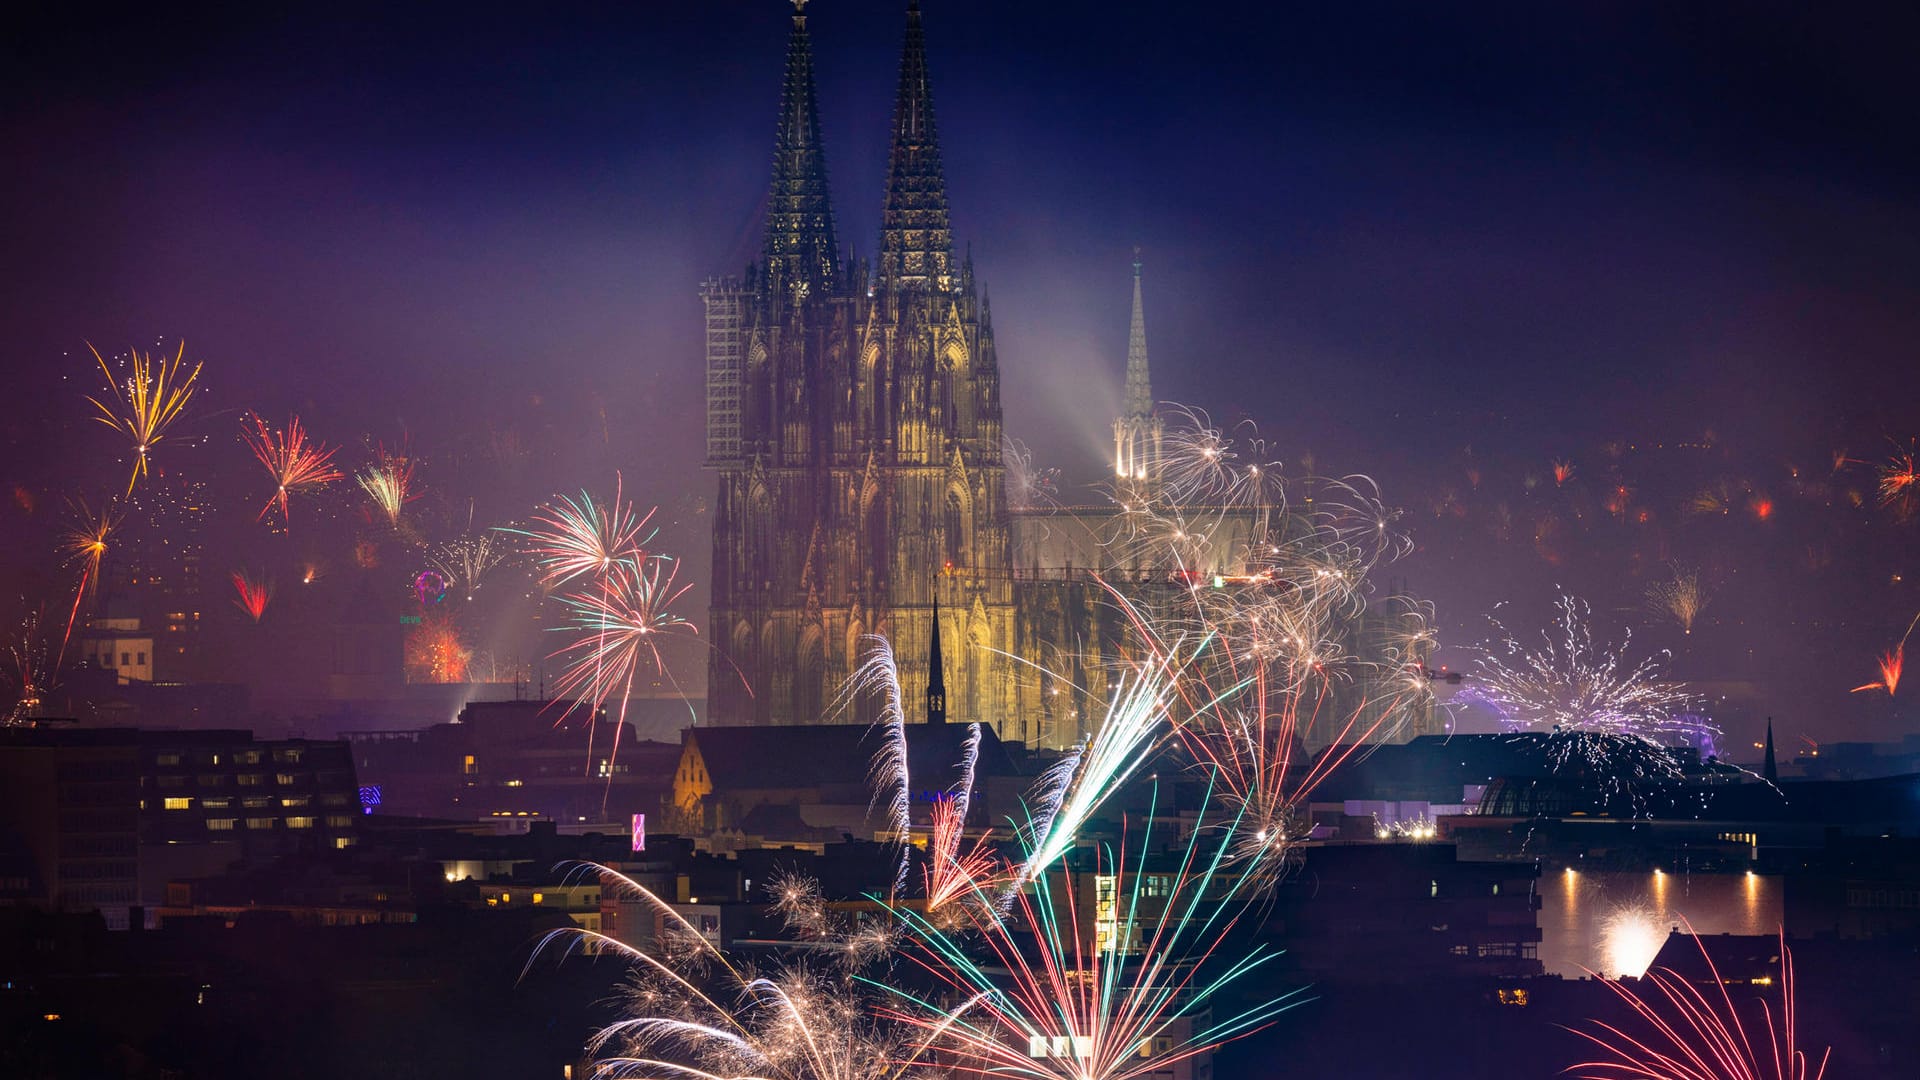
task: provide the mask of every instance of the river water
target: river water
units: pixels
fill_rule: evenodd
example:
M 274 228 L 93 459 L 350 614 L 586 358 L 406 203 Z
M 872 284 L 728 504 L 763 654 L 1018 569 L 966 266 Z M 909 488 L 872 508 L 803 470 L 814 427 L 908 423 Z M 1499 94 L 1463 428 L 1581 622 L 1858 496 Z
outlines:
M 1629 873 L 1546 870 L 1539 881 L 1543 904 L 1538 914 L 1542 935 L 1539 956 L 1547 973 L 1578 979 L 1590 970 L 1608 976 L 1641 976 L 1672 930 L 1689 925 L 1698 934 L 1777 934 L 1782 920 L 1782 884 L 1778 877 L 1748 874 Z

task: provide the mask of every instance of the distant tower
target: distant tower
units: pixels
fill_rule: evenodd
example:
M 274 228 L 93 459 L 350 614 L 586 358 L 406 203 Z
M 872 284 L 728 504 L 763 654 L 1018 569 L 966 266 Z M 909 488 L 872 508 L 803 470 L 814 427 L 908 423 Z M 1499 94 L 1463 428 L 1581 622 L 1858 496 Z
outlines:
M 926 695 L 926 722 L 930 724 L 944 724 L 946 719 L 944 666 L 939 619 L 938 586 L 936 581 L 933 600 L 932 625 L 929 650 L 929 674 Z
M 1778 777 L 1772 720 L 1769 716 L 1767 723 L 1763 768 L 1763 777 L 1769 784 L 1777 784 Z
M 1114 467 L 1117 479 L 1144 483 L 1157 479 L 1164 425 L 1155 412 L 1150 380 L 1142 295 L 1142 260 L 1136 247 L 1133 268 L 1132 311 L 1122 414 L 1114 423 L 1115 446 Z

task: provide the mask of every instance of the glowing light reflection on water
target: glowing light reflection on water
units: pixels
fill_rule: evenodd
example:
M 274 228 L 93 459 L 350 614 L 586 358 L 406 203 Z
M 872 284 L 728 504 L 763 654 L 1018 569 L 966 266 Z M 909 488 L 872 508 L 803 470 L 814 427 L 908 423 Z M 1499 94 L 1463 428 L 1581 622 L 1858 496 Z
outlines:
M 1610 976 L 1643 974 L 1671 931 L 1686 920 L 1698 934 L 1774 934 L 1782 919 L 1781 879 L 1762 875 L 1599 872 L 1551 870 L 1542 874 L 1539 922 L 1543 934 L 1539 954 L 1546 972 L 1576 979 L 1591 970 Z

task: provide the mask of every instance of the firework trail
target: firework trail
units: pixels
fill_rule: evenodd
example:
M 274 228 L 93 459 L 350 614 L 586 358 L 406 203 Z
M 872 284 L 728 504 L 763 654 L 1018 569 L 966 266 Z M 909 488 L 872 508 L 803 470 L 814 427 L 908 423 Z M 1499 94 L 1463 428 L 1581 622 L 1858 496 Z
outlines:
M 1904 648 L 1916 625 L 1920 625 L 1920 614 L 1917 614 L 1896 646 L 1879 657 L 1877 663 L 1880 680 L 1853 688 L 1853 693 L 1883 690 L 1891 697 L 1895 695 L 1901 678 L 1904 664 Z
M 289 522 L 289 498 L 293 494 L 314 489 L 343 478 L 344 474 L 330 463 L 338 448 L 326 448 L 319 441 L 310 442 L 297 416 L 290 416 L 286 429 L 275 431 L 259 414 L 251 414 L 243 423 L 242 436 L 249 448 L 272 477 L 277 489 L 261 510 L 257 519 L 265 519 L 277 505 L 283 524 Z
M 83 602 L 97 595 L 102 562 L 108 550 L 108 539 L 124 517 L 113 500 L 100 512 L 94 514 L 82 500 L 70 504 L 77 522 L 62 535 L 62 547 L 68 556 L 68 562 L 79 564 L 81 572 L 69 618 L 55 661 L 56 666 L 62 661 Z
M 356 482 L 386 517 L 390 526 L 398 527 L 405 504 L 418 497 L 413 488 L 414 461 L 408 454 L 392 455 L 381 449 L 374 464 L 355 476 Z
M 1676 563 L 1671 566 L 1672 580 L 1652 583 L 1647 590 L 1647 605 L 1656 614 L 1670 618 L 1690 636 L 1694 623 L 1709 603 L 1710 593 L 1700 581 L 1696 570 Z
M 1637 990 L 1610 979 L 1604 983 L 1625 1002 L 1646 1031 L 1632 1034 L 1610 1024 L 1592 1021 L 1593 1031 L 1575 1030 L 1606 1054 L 1602 1059 L 1578 1063 L 1564 1070 L 1586 1080 L 1822 1080 L 1831 1051 L 1822 1051 L 1817 1061 L 1801 1046 L 1797 1028 L 1797 1008 L 1791 952 L 1782 936 L 1780 944 L 1781 998 L 1777 1014 L 1771 1003 L 1762 1003 L 1765 1033 L 1757 1036 L 1744 1028 L 1733 999 L 1704 945 L 1689 928 L 1713 982 L 1705 991 L 1670 969 L 1651 970 Z
M 1556 486 L 1564 486 L 1577 473 L 1577 468 L 1572 462 L 1565 460 L 1556 460 L 1552 462 L 1551 472 Z
M 927 915 L 952 922 L 951 914 L 961 909 L 963 901 L 991 894 L 1005 884 L 1006 866 L 992 845 L 990 831 L 982 834 L 963 852 L 965 827 L 969 811 L 982 730 L 978 722 L 970 724 L 968 736 L 963 746 L 959 777 L 945 797 L 933 805 L 924 882 Z
M 1556 771 L 1575 763 L 1632 796 L 1635 781 L 1669 782 L 1678 778 L 1680 764 L 1668 748 L 1670 742 L 1720 733 L 1691 712 L 1696 702 L 1683 684 L 1665 681 L 1660 660 L 1650 656 L 1627 668 L 1624 654 L 1632 639 L 1629 628 L 1619 649 L 1594 642 L 1588 604 L 1564 594 L 1558 601 L 1557 639 L 1542 632 L 1540 648 L 1528 649 L 1494 622 L 1503 639 L 1476 659 L 1476 686 L 1464 694 L 1493 708 L 1509 732 L 1546 732 L 1548 760 Z
M 840 692 L 829 711 L 839 712 L 851 707 L 857 700 L 876 695 L 881 704 L 875 726 L 883 726 L 887 732 L 868 769 L 876 805 L 884 795 L 900 854 L 893 890 L 896 896 L 905 884 L 912 835 L 911 794 L 905 712 L 897 662 L 889 640 L 874 634 L 865 638 L 866 656 Z
M 136 481 L 148 473 L 148 456 L 182 414 L 193 395 L 202 365 L 198 363 L 182 377 L 184 340 L 175 358 L 170 361 L 162 357 L 156 366 L 153 356 L 132 351 L 129 358 L 130 374 L 122 384 L 90 342 L 88 346 L 109 384 L 112 405 L 96 397 L 87 398 L 100 411 L 95 420 L 125 434 L 134 446 L 135 456 L 126 494 L 131 495 Z
M 1904 450 L 1897 451 L 1889 460 L 1878 467 L 1878 491 L 1881 504 L 1891 509 L 1896 519 L 1903 522 L 1911 520 L 1920 509 L 1920 471 L 1917 471 L 1916 452 L 1911 446 Z
M 274 591 L 271 581 L 254 578 L 244 571 L 235 571 L 229 576 L 236 593 L 235 606 L 248 615 L 254 623 L 260 622 L 271 599 Z
M 926 1043 L 905 1038 L 868 1016 L 869 997 L 854 974 L 876 956 L 873 946 L 886 946 L 888 935 L 846 931 L 829 923 L 816 886 L 792 876 L 776 880 L 776 905 L 797 912 L 804 925 L 820 928 L 807 936 L 833 944 L 826 967 L 782 966 L 762 975 L 732 960 L 665 901 L 619 872 L 591 863 L 576 870 L 579 875 L 597 874 L 604 891 L 627 897 L 649 908 L 664 926 L 659 956 L 597 932 L 571 927 L 552 932 L 535 951 L 528 968 L 548 949 L 586 948 L 620 957 L 633 965 L 635 974 L 627 1000 L 634 1014 L 606 1026 L 593 1036 L 587 1047 L 601 1076 L 663 1076 L 694 1080 L 753 1077 L 762 1080 L 888 1080 L 905 1075 L 925 1052 Z
M 9 665 L 8 677 L 12 699 L 3 722 L 8 726 L 24 724 L 39 713 L 45 694 L 53 689 L 59 665 L 50 660 L 48 644 L 42 631 L 42 611 L 36 608 L 29 610 L 15 626 L 7 641 L 6 654 Z
M 977 923 L 977 934 L 957 935 L 911 909 L 895 907 L 909 940 L 902 956 L 934 979 L 941 999 L 961 1003 L 951 1008 L 879 980 L 863 980 L 887 995 L 878 1015 L 921 1033 L 924 1047 L 962 1073 L 1081 1080 L 1123 1080 L 1168 1070 L 1174 1064 L 1256 1031 L 1298 1000 L 1292 994 L 1217 1017 L 1213 1007 L 1224 989 L 1276 956 L 1261 945 L 1224 947 L 1246 909 L 1245 899 L 1215 888 L 1232 842 L 1230 824 L 1217 849 L 1201 850 L 1201 835 L 1222 835 L 1217 828 L 1194 828 L 1169 887 L 1159 897 L 1144 894 L 1144 874 L 1129 871 L 1124 840 L 1120 857 L 1105 853 L 1094 868 L 1101 881 L 1117 883 L 1110 897 L 1096 890 L 1095 911 L 1083 908 L 1072 869 L 1048 870 L 1017 896 L 1008 918 Z M 1139 844 L 1141 860 L 1154 848 L 1151 824 Z
M 1044 775 L 1037 786 L 1038 811 L 1031 814 L 1025 831 L 1030 839 L 1028 855 L 1018 877 L 1022 883 L 1032 882 L 1071 849 L 1083 826 L 1097 808 L 1138 770 L 1157 750 L 1172 704 L 1174 683 L 1184 662 L 1177 652 L 1167 652 L 1157 661 L 1138 665 L 1130 678 L 1119 676 L 1102 723 L 1089 740 L 1075 747 Z

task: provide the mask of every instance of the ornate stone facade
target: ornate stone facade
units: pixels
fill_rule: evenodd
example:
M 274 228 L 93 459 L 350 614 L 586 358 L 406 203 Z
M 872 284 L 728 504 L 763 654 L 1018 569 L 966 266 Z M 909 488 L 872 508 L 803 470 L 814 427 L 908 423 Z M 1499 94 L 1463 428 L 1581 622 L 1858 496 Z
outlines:
M 814 88 L 807 17 L 797 10 L 792 19 L 763 256 L 741 279 L 709 280 L 703 291 L 708 320 L 708 465 L 718 473 L 710 624 L 715 646 L 709 681 L 709 711 L 718 723 L 808 724 L 831 718 L 835 694 L 863 657 L 865 635 L 883 634 L 893 643 L 907 687 L 924 687 L 937 587 L 950 651 L 961 655 L 948 672 L 948 706 L 957 719 L 991 719 L 1011 738 L 1023 737 L 997 721 L 1012 711 L 1012 677 L 1007 667 L 972 660 L 1012 646 L 1013 610 L 997 358 L 988 304 L 969 263 L 954 259 L 920 15 L 909 6 L 877 268 L 844 257 L 836 243 Z

